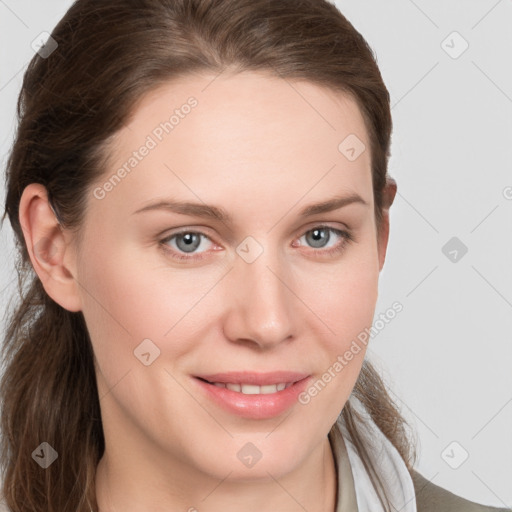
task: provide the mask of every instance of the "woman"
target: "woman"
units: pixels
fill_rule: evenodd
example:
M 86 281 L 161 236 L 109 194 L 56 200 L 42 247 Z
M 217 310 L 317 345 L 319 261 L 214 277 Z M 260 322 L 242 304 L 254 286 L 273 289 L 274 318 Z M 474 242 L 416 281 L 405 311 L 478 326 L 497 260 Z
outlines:
M 241 0 L 77 0 L 27 69 L 19 102 L 20 125 L 9 161 L 6 212 L 18 239 L 26 283 L 21 304 L 12 317 L 4 344 L 5 369 L 1 388 L 5 503 L 13 511 L 259 510 L 264 511 L 497 510 L 462 499 L 430 483 L 413 469 L 415 459 L 404 421 L 375 370 L 364 357 L 377 297 L 379 273 L 384 264 L 389 230 L 389 210 L 398 188 L 387 172 L 391 127 L 389 96 L 371 51 L 362 37 L 331 3 L 319 0 L 273 2 Z

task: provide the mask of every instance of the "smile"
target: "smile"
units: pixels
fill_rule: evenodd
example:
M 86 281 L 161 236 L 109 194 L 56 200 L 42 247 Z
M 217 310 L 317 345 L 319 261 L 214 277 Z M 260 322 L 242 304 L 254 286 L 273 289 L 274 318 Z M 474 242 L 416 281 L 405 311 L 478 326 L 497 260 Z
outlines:
M 298 372 L 279 371 L 266 373 L 240 372 L 219 373 L 215 374 L 196 376 L 191 379 L 199 386 L 200 391 L 211 404 L 235 415 L 250 419 L 267 419 L 279 416 L 293 407 L 298 401 L 299 394 L 304 391 L 311 379 L 310 374 Z

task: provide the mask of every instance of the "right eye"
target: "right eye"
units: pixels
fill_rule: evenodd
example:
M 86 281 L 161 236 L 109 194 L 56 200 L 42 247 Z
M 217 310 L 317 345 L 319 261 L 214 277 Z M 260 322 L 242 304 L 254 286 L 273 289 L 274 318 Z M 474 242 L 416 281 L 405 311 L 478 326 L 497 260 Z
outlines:
M 206 240 L 213 244 L 213 243 L 209 237 L 203 233 L 189 230 L 187 231 L 184 230 L 170 235 L 161 240 L 160 243 L 164 251 L 170 255 L 170 256 L 179 260 L 196 260 L 204 257 L 200 255 L 207 251 L 199 251 L 198 255 L 195 251 L 202 245 L 204 246 L 203 241 Z M 187 256 L 188 253 L 191 256 Z

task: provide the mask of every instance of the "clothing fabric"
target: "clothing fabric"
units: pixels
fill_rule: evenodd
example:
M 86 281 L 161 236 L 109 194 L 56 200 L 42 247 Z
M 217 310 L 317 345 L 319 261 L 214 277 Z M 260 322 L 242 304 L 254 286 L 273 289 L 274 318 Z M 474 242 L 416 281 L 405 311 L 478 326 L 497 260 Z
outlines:
M 360 401 L 352 396 L 350 402 L 352 408 L 365 419 L 364 424 L 360 425 L 359 431 L 374 467 L 379 468 L 379 474 L 386 492 L 394 509 L 403 512 L 417 512 L 414 484 L 406 465 L 396 449 L 375 424 Z M 338 498 L 336 512 L 385 512 L 368 474 L 347 430 L 341 415 L 336 422 L 337 429 L 329 437 L 337 465 L 338 479 Z
M 360 401 L 352 395 L 349 399 L 351 407 L 364 419 L 364 423 L 358 425 L 358 430 L 374 466 L 378 471 L 386 494 L 389 498 L 392 510 L 403 512 L 512 512 L 512 508 L 498 508 L 477 504 L 456 495 L 434 484 L 416 471 L 409 472 L 408 468 L 396 449 L 377 426 Z M 341 416 L 340 416 L 329 436 L 337 473 L 337 487 L 336 512 L 385 512 L 379 499 L 372 483 Z

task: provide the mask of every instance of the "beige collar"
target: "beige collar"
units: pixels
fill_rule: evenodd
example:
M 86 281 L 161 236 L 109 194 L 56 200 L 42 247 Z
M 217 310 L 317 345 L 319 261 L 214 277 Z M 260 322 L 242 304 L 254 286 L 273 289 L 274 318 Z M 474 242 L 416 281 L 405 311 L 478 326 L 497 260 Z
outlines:
M 344 440 L 340 430 L 337 426 L 329 433 L 328 437 L 330 441 L 336 467 L 337 477 L 337 495 L 336 508 L 335 512 L 358 512 L 357 500 L 354 481 L 349 458 Z

